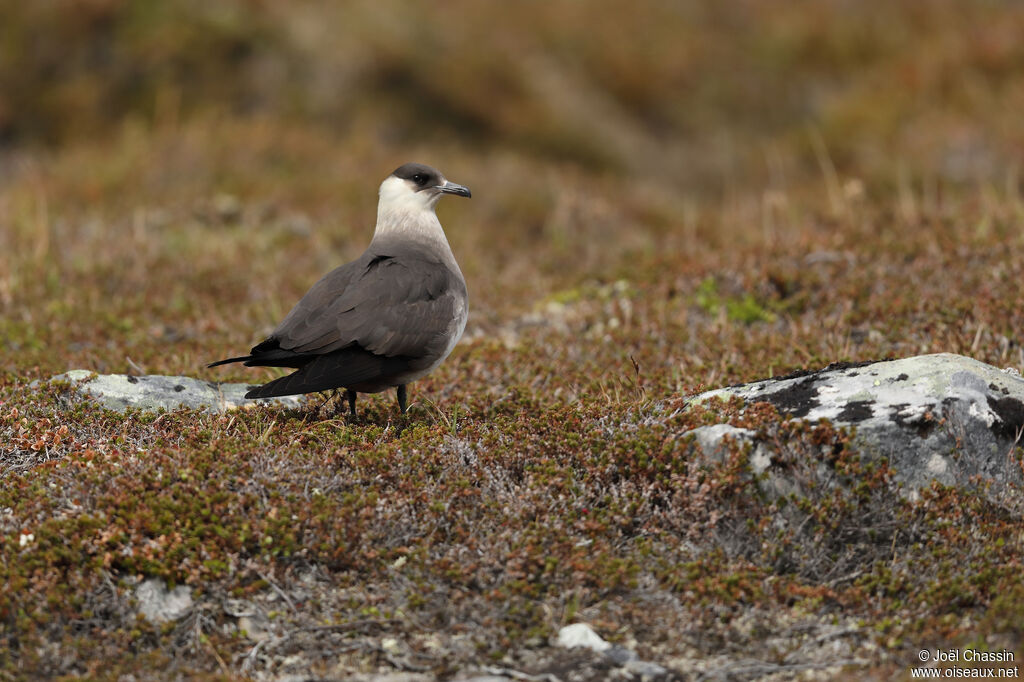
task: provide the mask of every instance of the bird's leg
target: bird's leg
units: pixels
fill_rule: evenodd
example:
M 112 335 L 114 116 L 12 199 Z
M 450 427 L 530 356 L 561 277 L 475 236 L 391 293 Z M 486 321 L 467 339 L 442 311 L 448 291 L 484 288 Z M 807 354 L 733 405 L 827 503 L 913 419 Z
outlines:
M 397 398 L 401 413 L 404 414 L 407 412 L 407 389 L 405 384 L 397 386 Z
M 347 389 L 347 396 L 351 417 L 356 418 L 356 410 L 355 406 L 356 404 L 357 392 L 351 389 Z
M 336 390 L 332 389 L 328 392 L 323 392 L 327 397 L 316 409 L 317 414 L 320 414 L 328 404 L 333 399 L 336 394 Z

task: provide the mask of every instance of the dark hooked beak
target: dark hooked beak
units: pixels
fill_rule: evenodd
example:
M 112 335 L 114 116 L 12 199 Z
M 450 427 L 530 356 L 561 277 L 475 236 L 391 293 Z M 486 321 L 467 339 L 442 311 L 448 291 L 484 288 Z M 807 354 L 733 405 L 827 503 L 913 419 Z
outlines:
M 472 196 L 470 190 L 466 187 L 446 180 L 442 185 L 438 186 L 438 188 L 441 192 L 469 198 Z

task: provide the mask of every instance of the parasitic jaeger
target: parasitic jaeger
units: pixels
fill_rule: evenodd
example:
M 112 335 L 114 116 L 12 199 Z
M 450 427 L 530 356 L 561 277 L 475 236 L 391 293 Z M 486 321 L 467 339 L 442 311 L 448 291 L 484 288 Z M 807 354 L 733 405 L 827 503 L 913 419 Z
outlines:
M 265 398 L 345 388 L 351 413 L 354 417 L 357 393 L 376 393 L 396 386 L 399 408 L 404 415 L 407 408 L 407 384 L 431 372 L 447 357 L 462 336 L 468 316 L 468 297 L 465 281 L 434 210 L 443 194 L 471 197 L 470 189 L 449 181 L 435 168 L 410 162 L 396 169 L 380 186 L 376 228 L 370 245 L 358 259 L 334 269 L 311 287 L 268 338 L 252 348 L 249 355 L 212 362 L 208 368 L 241 361 L 246 366 L 290 367 L 297 371 L 250 390 L 246 398 Z

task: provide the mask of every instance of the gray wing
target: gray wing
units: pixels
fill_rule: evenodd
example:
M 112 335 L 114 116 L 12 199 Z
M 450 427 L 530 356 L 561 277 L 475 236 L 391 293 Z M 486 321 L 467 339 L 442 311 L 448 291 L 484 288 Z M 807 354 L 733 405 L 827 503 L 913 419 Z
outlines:
M 317 282 L 284 319 L 272 336 L 281 348 L 296 353 L 318 355 L 333 352 L 355 344 L 376 355 L 418 357 L 440 354 L 446 346 L 451 323 L 465 303 L 466 292 L 463 280 L 443 262 L 423 257 L 420 253 L 368 253 L 359 259 L 336 269 Z

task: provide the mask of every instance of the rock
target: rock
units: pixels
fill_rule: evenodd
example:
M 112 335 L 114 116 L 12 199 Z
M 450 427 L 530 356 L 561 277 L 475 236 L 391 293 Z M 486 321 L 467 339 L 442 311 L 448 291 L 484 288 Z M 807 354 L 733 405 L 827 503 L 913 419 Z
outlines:
M 616 665 L 623 666 L 637 659 L 636 653 L 626 647 L 618 646 L 614 646 L 604 651 L 604 655 Z
M 628 679 L 639 679 L 644 680 L 662 678 L 670 672 L 665 668 L 656 664 L 640 660 L 634 652 L 622 646 L 613 646 L 602 638 L 588 625 L 584 623 L 576 623 L 562 628 L 557 635 L 557 645 L 567 649 L 581 647 L 603 655 L 607 661 L 619 667 L 628 674 Z
M 657 664 L 637 659 L 632 659 L 623 664 L 623 669 L 634 677 L 643 680 L 657 679 L 668 675 L 669 671 L 665 668 Z
M 219 384 L 182 376 L 147 375 L 143 376 L 115 375 L 97 375 L 87 370 L 72 370 L 66 373 L 55 376 L 49 381 L 69 381 L 77 393 L 95 400 L 108 409 L 122 413 L 128 408 L 136 408 L 151 412 L 184 408 L 203 409 L 209 412 L 222 412 L 258 404 L 275 404 L 291 408 L 300 407 L 299 396 L 254 400 L 247 399 L 243 396 L 252 386 L 248 384 Z
M 135 593 L 138 612 L 150 622 L 158 624 L 178 620 L 185 616 L 191 609 L 193 605 L 191 590 L 187 587 L 179 585 L 172 590 L 168 590 L 166 585 L 161 579 L 149 578 L 140 583 L 136 588 Z
M 702 393 L 689 400 L 692 405 L 717 397 L 727 400 L 736 395 L 748 403 L 768 401 L 781 413 L 813 423 L 825 418 L 835 426 L 855 429 L 854 441 L 863 456 L 888 458 L 895 479 L 911 492 L 930 486 L 933 480 L 946 485 L 964 484 L 974 476 L 999 484 L 1022 483 L 1020 464 L 1010 455 L 1024 428 L 1024 380 L 1016 373 L 953 354 L 938 354 L 859 364 L 837 363 L 818 371 L 805 372 Z M 725 424 L 695 429 L 689 433 L 711 458 L 721 458 L 726 438 L 752 443 L 751 464 L 756 473 L 764 472 L 771 460 L 753 432 Z
M 435 682 L 438 676 L 425 673 L 412 673 L 397 672 L 393 673 L 365 673 L 353 675 L 349 675 L 344 678 L 350 682 Z M 302 678 L 304 682 L 311 682 L 324 679 L 320 677 L 311 677 L 307 675 Z
M 752 471 L 756 474 L 761 474 L 768 468 L 771 462 L 770 454 L 763 445 L 755 443 L 756 433 L 749 429 L 745 429 L 726 424 L 705 425 L 687 432 L 685 436 L 690 436 L 706 455 L 717 461 L 723 461 L 728 454 L 729 450 L 727 446 L 729 441 L 741 444 L 748 443 L 754 444 L 754 449 L 750 456 L 750 463 Z
M 402 648 L 400 642 L 396 638 L 384 637 L 380 643 L 380 647 L 385 653 L 396 654 L 402 653 Z
M 599 653 L 611 649 L 611 644 L 604 640 L 588 625 L 584 623 L 576 623 L 561 628 L 557 636 L 557 644 L 563 648 L 570 649 L 577 647 L 583 647 Z
M 226 599 L 223 603 L 223 608 L 226 614 L 235 618 L 250 617 L 254 616 L 257 612 L 256 608 L 250 601 L 239 599 Z
M 266 627 L 266 619 L 257 617 L 255 616 L 243 616 L 238 619 L 237 626 L 237 632 L 250 640 L 257 642 L 266 640 L 270 635 Z
M 685 433 L 683 437 L 692 439 L 707 460 L 717 463 L 724 463 L 730 454 L 730 444 L 736 444 L 742 446 L 750 444 L 748 462 L 751 473 L 763 477 L 760 481 L 760 488 L 774 496 L 787 496 L 792 493 L 800 493 L 800 486 L 784 472 L 772 467 L 772 455 L 767 445 L 757 440 L 757 433 L 753 430 L 736 427 L 728 424 L 717 424 L 695 428 Z

